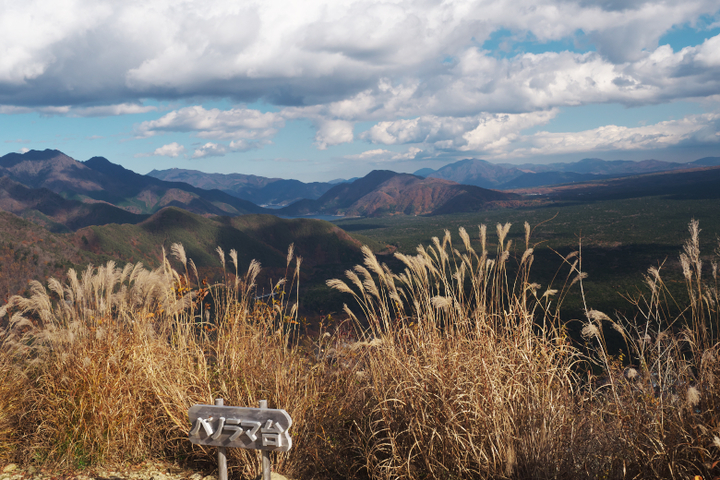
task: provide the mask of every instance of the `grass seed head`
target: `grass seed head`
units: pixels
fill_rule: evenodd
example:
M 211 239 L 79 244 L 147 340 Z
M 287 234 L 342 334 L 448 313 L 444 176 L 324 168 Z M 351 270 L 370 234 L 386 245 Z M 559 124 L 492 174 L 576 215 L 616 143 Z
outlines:
M 688 388 L 686 396 L 687 405 L 690 407 L 696 407 L 700 402 L 701 396 L 699 391 L 694 387 L 692 386 Z

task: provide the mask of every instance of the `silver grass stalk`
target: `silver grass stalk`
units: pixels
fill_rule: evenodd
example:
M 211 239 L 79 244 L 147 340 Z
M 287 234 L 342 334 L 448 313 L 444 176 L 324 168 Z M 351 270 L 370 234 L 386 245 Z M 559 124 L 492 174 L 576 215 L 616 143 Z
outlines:
M 344 293 L 354 294 L 354 292 L 346 283 L 341 280 L 337 279 L 330 279 L 326 281 L 326 284 L 329 288 L 337 290 Z
M 238 266 L 238 254 L 236 249 L 231 249 L 230 253 L 229 254 L 230 257 L 235 270 L 235 274 L 237 277 L 239 267 Z
M 368 246 L 364 245 L 360 248 L 364 256 L 364 263 L 370 270 L 376 274 L 383 280 L 385 273 L 377 259 Z
M 183 245 L 179 243 L 173 243 L 171 246 L 171 254 L 178 260 L 182 263 L 185 268 L 187 268 L 187 259 L 185 250 Z
M 525 234 L 525 238 L 526 250 L 530 248 L 529 245 L 530 236 L 531 230 L 530 225 L 526 220 L 524 223 Z
M 250 263 L 246 275 L 246 284 L 254 286 L 256 279 L 261 270 L 261 264 L 257 260 L 253 259 Z
M 189 259 L 189 263 L 194 276 L 195 276 L 197 282 L 199 283 L 200 281 L 199 277 L 198 270 L 195 263 L 192 259 Z
M 487 247 L 486 249 L 487 243 L 486 245 L 487 239 L 487 227 L 484 223 L 479 226 L 479 233 L 481 244 L 482 250 L 482 254 L 483 256 L 487 255 Z
M 588 323 L 583 327 L 581 331 L 581 335 L 586 339 L 595 338 L 600 339 L 600 331 L 596 325 L 592 323 Z
M 224 271 L 226 267 L 226 260 L 224 251 L 221 246 L 217 246 L 216 251 L 220 259 L 223 269 Z
M 692 386 L 687 389 L 686 400 L 688 406 L 693 407 L 697 406 L 700 402 L 701 397 L 700 393 L 696 388 Z
M 529 248 L 525 250 L 521 259 L 521 264 L 525 263 L 528 259 L 530 257 L 531 257 L 534 251 L 534 249 L 533 248 Z
M 459 233 L 464 245 L 467 252 L 471 252 L 474 253 L 474 251 L 471 245 L 470 237 L 469 235 L 463 227 L 459 227 Z
M 452 299 L 444 296 L 436 296 L 431 299 L 431 304 L 436 308 L 445 310 L 449 309 L 452 305 Z
M 504 242 L 507 235 L 512 224 L 508 222 L 503 225 L 499 223 L 496 225 L 496 229 L 499 243 L 500 250 L 504 250 Z
M 612 322 L 612 321 L 606 314 L 602 312 L 597 310 L 592 309 L 587 312 L 587 314 L 588 318 L 598 323 L 599 324 L 603 321 L 607 321 Z
M 289 245 L 286 263 L 286 266 L 289 266 L 292 260 L 294 253 L 294 243 L 292 243 Z
M 346 270 L 345 273 L 346 275 L 355 286 L 359 289 L 361 293 L 364 293 L 364 287 L 361 280 L 360 280 L 358 276 L 354 271 L 350 270 Z

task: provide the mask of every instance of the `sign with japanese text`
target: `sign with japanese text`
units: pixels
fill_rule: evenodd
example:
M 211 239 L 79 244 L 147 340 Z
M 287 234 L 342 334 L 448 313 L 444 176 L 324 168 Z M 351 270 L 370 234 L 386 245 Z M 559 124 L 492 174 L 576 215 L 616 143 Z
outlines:
M 195 444 L 222 447 L 234 447 L 282 452 L 288 451 L 292 446 L 292 440 L 288 431 L 293 422 L 286 410 L 207 405 L 194 405 L 189 410 L 189 416 L 192 427 L 189 433 L 189 440 Z

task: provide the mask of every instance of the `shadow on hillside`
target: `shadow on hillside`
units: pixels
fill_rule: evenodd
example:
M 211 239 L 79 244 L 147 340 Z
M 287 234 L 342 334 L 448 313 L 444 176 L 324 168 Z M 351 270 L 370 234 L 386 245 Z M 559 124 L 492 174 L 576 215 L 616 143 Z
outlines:
M 378 224 L 370 224 L 354 223 L 352 224 L 338 224 L 337 226 L 348 232 L 379 229 L 386 228 L 388 227 L 386 225 Z

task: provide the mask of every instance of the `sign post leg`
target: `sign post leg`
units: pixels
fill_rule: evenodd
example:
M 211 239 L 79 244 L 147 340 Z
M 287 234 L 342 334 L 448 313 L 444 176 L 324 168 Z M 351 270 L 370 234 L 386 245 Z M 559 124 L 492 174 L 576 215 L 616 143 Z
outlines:
M 228 480 L 227 470 L 227 466 L 226 447 L 218 447 L 218 476 L 219 480 Z M 223 398 L 218 398 L 214 400 L 216 406 L 223 406 L 224 402 Z
M 269 452 L 266 450 L 262 450 L 262 480 L 271 480 L 271 465 Z M 266 409 L 268 408 L 267 404 L 267 400 L 260 400 L 259 405 L 259 409 Z M 222 480 L 228 480 L 226 479 L 219 479 Z

